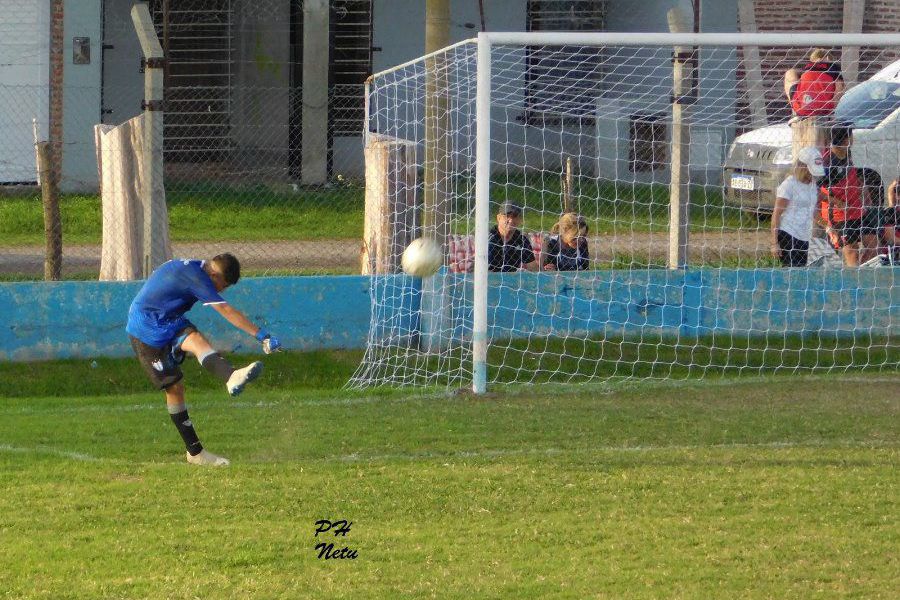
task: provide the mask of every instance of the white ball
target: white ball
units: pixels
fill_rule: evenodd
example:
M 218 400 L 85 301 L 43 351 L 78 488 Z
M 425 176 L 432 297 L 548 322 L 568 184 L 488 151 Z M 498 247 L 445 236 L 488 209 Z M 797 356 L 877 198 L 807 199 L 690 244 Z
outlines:
M 407 274 L 418 277 L 427 277 L 433 275 L 440 268 L 443 263 L 443 253 L 440 245 L 433 239 L 424 237 L 413 240 L 407 247 L 402 256 L 402 268 Z

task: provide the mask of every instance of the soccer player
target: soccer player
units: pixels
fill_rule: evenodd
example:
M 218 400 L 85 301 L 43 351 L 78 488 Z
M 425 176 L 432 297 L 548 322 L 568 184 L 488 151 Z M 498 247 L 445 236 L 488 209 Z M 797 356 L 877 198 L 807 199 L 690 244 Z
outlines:
M 208 341 L 184 315 L 198 301 L 210 306 L 235 327 L 255 337 L 268 355 L 282 347 L 277 338 L 257 326 L 242 313 L 228 304 L 219 293 L 238 282 L 240 275 L 240 264 L 236 257 L 226 252 L 209 260 L 171 260 L 162 265 L 152 273 L 131 304 L 126 328 L 135 354 L 154 386 L 164 391 L 169 414 L 185 444 L 187 462 L 194 465 L 225 466 L 229 461 L 204 449 L 196 433 L 185 404 L 185 393 L 180 366 L 187 352 L 193 354 L 204 369 L 221 379 L 232 396 L 240 395 L 246 384 L 259 377 L 263 363 L 256 361 L 240 369 L 234 369 L 227 359 L 213 349 Z

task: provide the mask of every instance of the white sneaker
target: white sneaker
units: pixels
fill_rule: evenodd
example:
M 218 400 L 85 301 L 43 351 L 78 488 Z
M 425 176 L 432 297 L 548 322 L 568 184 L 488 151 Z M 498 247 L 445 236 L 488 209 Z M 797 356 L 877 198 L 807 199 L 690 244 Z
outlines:
M 256 361 L 245 367 L 234 371 L 226 384 L 228 391 L 231 396 L 237 396 L 242 392 L 245 385 L 258 377 L 262 371 L 263 365 L 260 361 Z
M 194 465 L 207 466 L 227 466 L 231 463 L 228 459 L 214 454 L 204 449 L 198 454 L 193 456 L 186 452 L 187 462 Z

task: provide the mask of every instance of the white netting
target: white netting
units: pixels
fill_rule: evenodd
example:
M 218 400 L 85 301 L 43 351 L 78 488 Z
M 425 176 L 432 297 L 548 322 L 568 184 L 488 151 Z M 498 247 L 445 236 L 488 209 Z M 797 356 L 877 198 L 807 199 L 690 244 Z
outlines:
M 783 268 L 774 253 L 770 218 L 778 185 L 792 172 L 799 135 L 803 146 L 819 143 L 843 122 L 853 130 L 852 164 L 858 169 L 861 207 L 870 217 L 858 256 L 871 265 L 889 262 L 893 250 L 885 196 L 900 173 L 898 45 L 863 44 L 850 70 L 856 73 L 833 114 L 794 123 L 783 80 L 788 69 L 804 72 L 811 47 L 790 47 L 774 39 L 769 46 L 714 45 L 680 46 L 680 60 L 673 60 L 673 42 L 639 46 L 602 43 L 493 45 L 490 56 L 490 225 L 506 202 L 522 209 L 520 231 L 533 248 L 539 273 L 515 268 L 488 276 L 487 382 L 587 381 L 612 377 L 678 377 L 710 374 L 860 368 L 896 370 L 900 361 L 896 329 L 900 313 L 896 268 L 840 268 L 843 256 L 824 239 L 826 222 L 815 204 L 807 268 Z M 474 377 L 472 363 L 475 207 L 477 43 L 469 42 L 373 77 L 369 91 L 367 154 L 367 238 L 372 279 L 372 324 L 366 357 L 351 385 L 469 385 Z M 423 234 L 443 241 L 447 256 L 444 270 L 420 281 L 399 272 L 399 254 L 407 242 Z M 674 132 L 685 133 L 681 166 L 688 235 L 669 237 Z M 589 257 L 574 272 L 544 269 L 553 251 L 573 244 L 564 254 L 582 253 L 586 241 Z M 673 73 L 682 72 L 679 109 L 673 110 Z M 588 230 L 583 241 L 577 236 L 579 217 Z M 838 63 L 842 48 L 825 48 Z

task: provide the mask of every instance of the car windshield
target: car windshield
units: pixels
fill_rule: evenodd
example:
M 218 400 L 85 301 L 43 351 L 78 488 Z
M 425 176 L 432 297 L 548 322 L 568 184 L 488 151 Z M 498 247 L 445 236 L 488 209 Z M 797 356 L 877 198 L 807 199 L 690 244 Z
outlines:
M 900 83 L 884 81 L 874 81 L 870 80 L 854 87 L 846 92 L 841 98 L 835 110 L 835 116 L 838 120 L 852 123 L 853 128 L 872 128 L 876 126 L 900 106 Z

